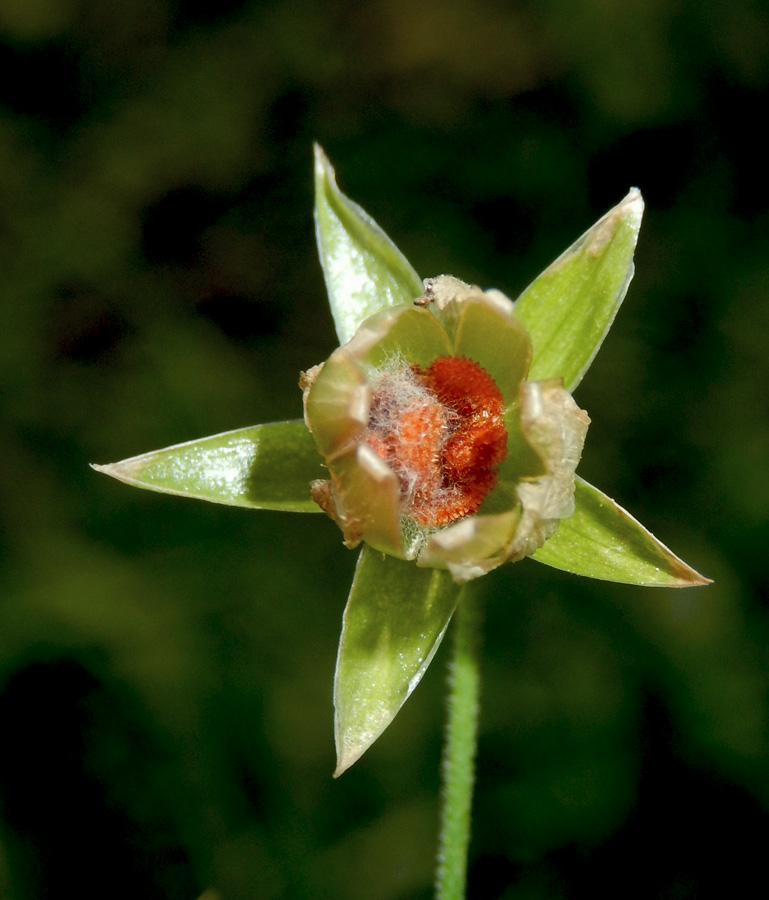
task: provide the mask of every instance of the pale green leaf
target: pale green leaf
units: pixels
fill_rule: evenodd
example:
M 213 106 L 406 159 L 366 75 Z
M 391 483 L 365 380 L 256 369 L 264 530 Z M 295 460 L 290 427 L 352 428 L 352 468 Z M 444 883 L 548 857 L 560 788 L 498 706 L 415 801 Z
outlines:
M 580 575 L 606 580 L 645 586 L 684 587 L 708 584 L 710 580 L 699 574 L 679 558 L 656 538 L 625 510 L 599 490 L 578 477 L 576 483 L 574 514 L 561 522 L 557 531 L 532 557 L 540 562 Z
M 334 683 L 335 731 L 338 776 L 357 760 L 383 732 L 421 679 L 440 643 L 456 606 L 460 588 L 446 571 L 423 568 L 363 546 L 344 616 Z
M 311 435 L 301 420 L 248 427 L 172 446 L 107 465 L 93 465 L 94 469 L 134 486 L 164 493 L 195 498 L 228 505 L 302 512 L 320 512 L 310 496 L 310 481 L 328 476 Z
M 549 266 L 520 296 L 515 305 L 516 313 L 528 330 L 534 347 L 534 357 L 529 377 L 533 380 L 562 376 L 566 390 L 573 391 L 584 375 L 605 337 L 624 298 L 633 274 L 633 257 L 644 207 L 640 191 L 632 188 L 625 198 L 602 218 Z
M 340 343 L 344 344 L 350 339 L 362 321 L 377 312 L 388 307 L 410 303 L 422 294 L 423 286 L 417 274 L 392 241 L 368 214 L 341 192 L 337 186 L 334 171 L 321 148 L 315 145 L 315 215 L 317 244 L 332 313 Z

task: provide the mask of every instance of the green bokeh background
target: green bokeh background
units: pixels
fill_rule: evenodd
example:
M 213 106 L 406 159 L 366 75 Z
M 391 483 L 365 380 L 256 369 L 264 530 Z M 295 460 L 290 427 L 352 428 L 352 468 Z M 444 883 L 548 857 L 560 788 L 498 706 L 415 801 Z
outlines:
M 492 573 L 481 586 L 486 613 L 483 708 L 470 877 L 470 898 L 741 896 L 752 875 L 763 881 L 769 798 L 769 680 L 766 560 L 769 499 L 769 220 L 761 123 L 767 107 L 769 10 L 757 1 L 611 0 L 278 2 L 158 0 L 0 0 L 0 897 L 7 900 L 71 897 L 228 900 L 302 898 L 428 899 L 436 832 L 445 647 L 391 729 L 350 772 L 333 782 L 331 683 L 342 611 L 355 560 L 325 517 L 243 511 L 139 492 L 96 475 L 87 466 L 239 426 L 300 416 L 298 371 L 324 359 L 336 343 L 315 252 L 311 214 L 311 141 L 324 144 L 345 190 L 377 218 L 423 276 L 446 272 L 514 295 L 633 184 L 648 201 L 634 281 L 616 325 L 576 396 L 594 419 L 580 472 L 615 497 L 716 584 L 676 593 L 574 579 L 528 561 Z

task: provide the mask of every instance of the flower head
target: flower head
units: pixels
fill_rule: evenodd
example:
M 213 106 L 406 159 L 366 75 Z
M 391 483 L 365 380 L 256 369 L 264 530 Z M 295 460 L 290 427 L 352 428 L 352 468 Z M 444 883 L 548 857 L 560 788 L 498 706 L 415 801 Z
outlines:
M 311 494 L 320 507 L 341 526 L 346 546 L 353 547 L 363 540 L 381 551 L 428 566 L 448 569 L 459 583 L 474 578 L 503 563 L 533 553 L 574 510 L 574 475 L 589 421 L 557 379 L 526 382 L 532 356 L 531 340 L 514 313 L 513 303 L 499 291 L 482 291 L 448 275 L 426 280 L 424 292 L 413 304 L 389 308 L 364 321 L 350 340 L 303 377 L 306 422 L 328 467 L 330 479 L 314 481 Z
M 364 542 L 344 615 L 334 685 L 337 775 L 351 765 L 381 735 L 420 680 L 442 639 L 458 601 L 459 584 L 524 555 L 576 574 L 648 586 L 684 587 L 708 583 L 614 501 L 575 475 L 589 420 L 571 397 L 606 335 L 633 275 L 632 259 L 644 204 L 634 189 L 547 268 L 513 303 L 497 290 L 482 291 L 448 275 L 421 282 L 411 265 L 374 221 L 338 189 L 331 166 L 320 148 L 315 148 L 316 233 L 331 309 L 341 345 L 326 362 L 304 374 L 305 419 L 243 428 L 95 468 L 128 483 L 153 490 L 239 506 L 309 512 L 322 509 L 340 525 L 348 548 Z

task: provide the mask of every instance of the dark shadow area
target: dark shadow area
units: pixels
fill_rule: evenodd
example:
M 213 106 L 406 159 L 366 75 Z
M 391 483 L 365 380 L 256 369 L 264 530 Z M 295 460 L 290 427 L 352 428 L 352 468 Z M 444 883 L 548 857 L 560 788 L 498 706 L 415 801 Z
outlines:
M 157 900 L 188 900 L 196 891 L 188 854 L 178 842 L 177 827 L 170 810 L 152 787 L 150 772 L 159 763 L 152 739 L 128 713 L 123 703 L 81 665 L 68 658 L 30 664 L 9 678 L 0 696 L 0 720 L 4 736 L 0 752 L 0 801 L 16 890 L 14 897 L 46 900 L 66 896 L 135 898 L 140 896 Z

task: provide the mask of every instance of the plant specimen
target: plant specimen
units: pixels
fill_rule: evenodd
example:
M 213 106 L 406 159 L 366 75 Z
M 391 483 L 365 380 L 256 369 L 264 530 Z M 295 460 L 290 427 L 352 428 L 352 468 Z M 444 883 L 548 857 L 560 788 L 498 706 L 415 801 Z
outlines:
M 94 468 L 128 483 L 152 490 L 252 508 L 324 512 L 338 524 L 348 549 L 363 544 L 343 620 L 334 685 L 337 776 L 355 762 L 383 732 L 423 676 L 458 606 L 444 771 L 444 814 L 437 882 L 440 898 L 463 896 L 478 702 L 477 620 L 466 584 L 502 564 L 526 557 L 582 575 L 648 586 L 689 587 L 708 583 L 605 494 L 575 475 L 590 421 L 571 397 L 608 331 L 633 275 L 633 255 L 644 208 L 640 192 L 633 190 L 546 269 L 514 302 L 497 290 L 482 290 L 447 274 L 421 280 L 400 251 L 368 215 L 338 190 L 333 170 L 320 148 L 315 148 L 316 238 L 340 345 L 325 362 L 301 374 L 305 419 L 239 429 Z

